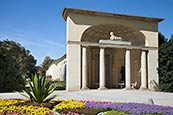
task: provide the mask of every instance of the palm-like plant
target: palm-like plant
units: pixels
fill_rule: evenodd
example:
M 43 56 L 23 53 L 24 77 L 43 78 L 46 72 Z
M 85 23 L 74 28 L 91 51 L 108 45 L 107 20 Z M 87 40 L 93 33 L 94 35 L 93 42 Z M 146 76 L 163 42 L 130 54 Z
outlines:
M 46 102 L 47 102 L 56 97 L 56 95 L 54 95 L 50 97 L 48 97 L 55 89 L 56 87 L 51 84 L 51 82 L 46 80 L 46 77 L 34 75 L 34 77 L 33 75 L 31 79 L 29 82 L 28 80 L 30 89 L 25 88 L 25 90 L 23 90 L 23 93 L 20 93 L 24 96 L 30 99 L 31 101 L 39 103 Z

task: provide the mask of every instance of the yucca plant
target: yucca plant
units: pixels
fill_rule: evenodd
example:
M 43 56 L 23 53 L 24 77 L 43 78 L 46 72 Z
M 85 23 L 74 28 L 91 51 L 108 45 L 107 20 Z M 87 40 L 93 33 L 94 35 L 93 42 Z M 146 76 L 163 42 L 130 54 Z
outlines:
M 46 77 L 43 76 L 39 76 L 36 75 L 32 76 L 32 77 L 30 81 L 28 81 L 30 89 L 29 87 L 29 89 L 25 88 L 21 94 L 26 97 L 30 99 L 31 101 L 39 103 L 46 102 L 47 102 L 56 97 L 56 95 L 52 95 L 54 96 L 49 97 L 52 92 L 53 94 L 53 90 L 54 91 L 56 87 L 51 84 L 51 82 L 46 80 Z

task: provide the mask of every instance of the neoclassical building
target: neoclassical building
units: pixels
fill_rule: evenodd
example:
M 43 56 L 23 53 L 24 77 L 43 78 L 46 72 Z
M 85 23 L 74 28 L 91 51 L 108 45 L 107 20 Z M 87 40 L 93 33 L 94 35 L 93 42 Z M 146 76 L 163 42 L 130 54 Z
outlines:
M 158 64 L 158 23 L 164 19 L 135 16 L 108 13 L 76 9 L 66 8 L 63 11 L 63 17 L 66 22 L 67 52 L 67 90 L 69 91 L 73 90 L 90 89 L 105 89 L 114 88 L 112 89 L 121 88 L 130 89 L 134 87 L 138 89 L 151 89 L 151 81 L 158 83 L 159 81 L 157 70 Z

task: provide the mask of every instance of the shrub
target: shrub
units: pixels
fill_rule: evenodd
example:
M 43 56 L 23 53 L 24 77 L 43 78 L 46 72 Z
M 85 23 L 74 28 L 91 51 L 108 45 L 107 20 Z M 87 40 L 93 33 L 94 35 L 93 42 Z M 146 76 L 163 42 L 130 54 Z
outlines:
M 66 88 L 66 82 L 64 81 L 52 81 L 52 83 L 55 87 L 56 85 L 56 90 L 65 90 Z
M 35 75 L 33 76 L 32 77 L 31 81 L 29 81 L 29 85 L 30 89 L 24 88 L 26 89 L 22 91 L 25 93 L 20 93 L 23 95 L 31 100 L 31 101 L 39 103 L 46 102 L 47 102 L 56 97 L 56 95 L 53 96 L 48 98 L 49 95 L 54 91 L 56 87 L 53 86 L 50 81 L 46 81 L 46 77 L 44 77 Z

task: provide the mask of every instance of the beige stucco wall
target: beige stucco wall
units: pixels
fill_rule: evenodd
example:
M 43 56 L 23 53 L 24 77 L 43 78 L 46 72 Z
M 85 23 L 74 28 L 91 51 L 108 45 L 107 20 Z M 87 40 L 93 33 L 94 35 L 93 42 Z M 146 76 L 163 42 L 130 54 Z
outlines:
M 67 77 L 66 79 L 67 85 L 66 87 L 68 91 L 75 90 L 79 90 L 81 86 L 81 49 L 80 45 L 67 45 Z
M 145 36 L 145 46 L 156 47 L 158 47 L 158 32 L 151 31 L 147 31 L 141 30 L 141 31 Z
M 91 26 L 89 25 L 79 25 L 74 22 L 74 19 L 73 21 L 71 17 L 67 17 L 67 29 L 66 27 L 67 31 L 67 39 L 65 40 L 70 41 L 81 41 L 81 37 L 83 32 L 89 27 Z
M 103 24 L 110 23 L 121 24 L 126 25 L 139 30 L 144 34 L 146 39 L 146 44 L 147 42 L 148 46 L 156 47 L 158 46 L 158 42 L 157 37 L 158 26 L 156 22 L 146 22 L 138 20 L 132 20 L 120 18 L 119 19 L 111 17 L 92 16 L 87 15 L 77 14 L 71 13 L 73 14 L 69 14 L 69 18 L 68 16 L 67 21 L 69 21 L 69 26 L 71 30 L 69 34 L 70 34 L 74 35 L 67 40 L 70 41 L 80 41 L 81 39 L 82 33 L 89 27 L 93 25 Z
M 80 90 L 81 84 L 81 46 L 79 45 L 72 45 L 68 44 L 68 41 L 80 41 L 80 34 L 82 29 L 78 30 L 76 24 L 72 21 L 70 17 L 68 17 L 67 20 L 66 33 L 67 37 L 66 41 L 67 39 L 67 49 L 66 47 L 67 51 L 67 76 L 66 80 L 67 84 L 66 86 L 66 90 L 70 91 L 73 90 Z
M 133 28 L 135 28 L 142 32 L 144 34 L 145 38 L 145 45 L 147 46 L 154 47 L 158 47 L 158 27 L 157 22 L 152 22 L 137 20 L 133 20 L 125 19 L 120 17 L 118 20 L 118 18 L 99 16 L 94 16 L 71 13 L 69 13 L 67 19 L 67 90 L 79 90 L 81 86 L 81 62 L 82 64 L 81 55 L 81 46 L 76 44 L 77 45 L 68 44 L 69 41 L 81 41 L 81 37 L 83 33 L 85 30 L 93 25 L 109 23 L 113 23 L 127 25 Z M 148 76 L 148 80 L 155 79 L 158 83 L 158 77 L 156 68 L 157 68 L 158 63 L 157 59 L 158 55 L 157 50 L 153 51 L 154 50 L 149 50 L 148 59 L 148 71 L 149 69 Z
M 149 50 L 148 53 L 148 86 L 150 90 L 150 84 L 151 86 L 150 81 L 153 80 L 157 82 L 155 83 L 159 83 L 159 79 L 157 70 L 158 66 L 158 50 Z

